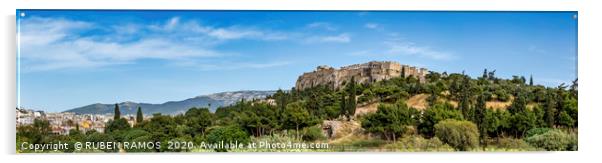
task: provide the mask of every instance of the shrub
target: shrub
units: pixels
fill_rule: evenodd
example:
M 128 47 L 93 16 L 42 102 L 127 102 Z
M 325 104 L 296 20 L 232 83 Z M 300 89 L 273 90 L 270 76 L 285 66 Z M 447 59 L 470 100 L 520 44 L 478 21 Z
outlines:
M 487 148 L 494 151 L 522 151 L 527 150 L 525 151 L 534 150 L 536 149 L 522 139 L 510 138 L 500 138 L 498 139 L 493 140 L 489 140 L 485 143 L 487 143 Z
M 444 142 L 448 144 L 458 150 L 464 151 L 472 149 L 478 147 L 479 141 L 479 134 L 477 126 L 473 123 L 469 121 L 461 121 L 449 119 L 440 122 L 435 125 L 435 135 Z
M 395 143 L 386 145 L 384 147 L 385 149 L 389 149 L 395 151 L 409 151 L 413 152 L 430 151 L 454 151 L 454 148 L 443 142 L 438 138 L 434 137 L 430 139 L 425 139 L 424 137 L 417 135 L 418 136 L 413 136 L 405 137 L 401 139 Z
M 525 135 L 525 137 L 531 137 L 537 135 L 543 134 L 551 130 L 550 128 L 534 128 L 529 130 L 528 130 Z
M 221 143 L 223 140 L 223 143 L 230 143 L 247 144 L 250 140 L 249 135 L 243 130 L 240 127 L 236 126 L 228 126 L 224 127 L 218 127 L 211 130 L 209 132 L 207 136 L 207 141 L 214 144 L 217 143 Z M 220 148 L 216 148 L 215 151 L 220 152 L 225 152 L 228 150 L 226 149 Z
M 548 131 L 542 134 L 535 135 L 527 138 L 524 140 L 533 146 L 538 148 L 542 148 L 549 151 L 558 151 L 573 150 L 577 150 L 577 134 L 570 134 L 566 132 L 556 129 Z
M 303 129 L 302 139 L 306 141 L 311 141 L 322 140 L 326 139 L 325 135 L 323 134 L 322 129 L 318 126 L 311 126 L 313 127 L 308 127 Z

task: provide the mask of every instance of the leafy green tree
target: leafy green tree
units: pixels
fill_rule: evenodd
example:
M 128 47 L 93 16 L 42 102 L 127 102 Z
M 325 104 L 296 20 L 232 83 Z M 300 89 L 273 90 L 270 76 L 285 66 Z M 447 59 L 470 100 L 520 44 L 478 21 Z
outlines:
M 178 133 L 176 129 L 178 125 L 176 122 L 176 118 L 171 116 L 165 115 L 159 114 L 161 113 L 157 113 L 153 115 L 149 122 L 146 122 L 142 124 L 141 128 L 150 133 L 150 139 L 154 142 L 164 142 L 171 139 L 172 138 L 180 137 L 183 135 L 178 135 Z M 155 151 L 160 152 L 165 151 L 167 150 L 163 148 L 162 149 L 158 149 Z
M 111 120 L 108 122 L 107 123 L 105 127 L 105 132 L 110 133 L 118 131 L 122 131 L 130 128 L 131 127 L 127 120 L 123 118 L 118 118 L 120 119 Z
M 522 137 L 525 133 L 527 131 L 537 126 L 537 115 L 533 112 L 525 109 L 512 115 L 511 124 L 512 122 L 512 130 L 517 138 Z
M 184 115 L 186 119 L 185 125 L 189 127 L 190 127 L 191 131 L 188 133 L 193 137 L 194 137 L 198 135 L 200 136 L 204 136 L 205 134 L 205 130 L 213 124 L 214 119 L 214 115 L 210 112 L 208 108 L 199 108 L 193 107 L 188 110 Z
M 226 126 L 224 127 L 217 127 L 212 129 L 208 131 L 207 139 L 208 143 L 213 143 L 211 144 L 220 143 L 232 143 L 245 144 L 245 145 L 250 142 L 250 138 L 248 134 L 242 129 L 237 126 Z M 229 150 L 226 148 L 216 148 L 215 151 L 220 152 L 226 152 Z
M 466 151 L 472 149 L 477 148 L 479 143 L 479 134 L 477 126 L 473 123 L 469 121 L 461 121 L 450 119 L 437 123 L 434 127 L 435 129 L 435 134 L 439 139 L 453 147 L 458 150 L 462 151 Z
M 427 137 L 432 137 L 434 134 L 434 125 L 443 120 L 447 119 L 451 119 L 462 120 L 463 118 L 462 113 L 458 110 L 454 108 L 452 104 L 446 103 L 442 103 L 444 104 L 437 104 L 427 109 L 423 112 L 421 120 L 418 126 L 418 129 L 420 133 L 421 133 Z
M 565 96 L 565 99 L 563 105 L 563 111 L 573 120 L 573 124 L 569 125 L 567 124 L 568 126 L 577 127 L 578 125 L 578 102 L 576 97 L 570 96 Z
M 382 104 L 378 106 L 378 110 L 374 113 L 369 114 L 361 121 L 361 126 L 369 132 L 379 134 L 385 138 L 390 141 L 396 141 L 398 137 L 402 136 L 411 126 L 415 125 L 418 121 L 419 112 L 416 109 L 407 107 L 407 106 L 404 102 L 400 100 L 399 102 L 393 105 L 389 104 Z
M 317 124 L 318 121 L 313 118 L 305 108 L 301 102 L 292 102 L 294 103 L 289 103 L 286 107 L 286 109 L 283 115 L 284 124 L 286 129 L 294 129 L 296 132 L 296 138 L 301 140 L 299 131 L 304 128 L 310 126 Z
M 70 129 L 69 134 L 69 136 L 75 137 L 82 134 L 82 133 L 79 128 L 79 124 L 76 123 L 75 125 L 75 129 Z
M 563 126 L 569 127 L 569 128 L 573 127 L 573 125 L 575 122 L 571 116 L 565 111 L 562 111 L 560 114 L 559 119 L 560 117 L 559 122 L 559 124 Z
M 17 131 L 16 137 L 18 142 L 27 142 L 33 144 L 38 144 L 46 142 L 50 139 L 49 134 L 50 136 L 51 130 L 49 121 L 36 118 L 35 120 L 34 118 L 34 122 L 32 125 L 18 126 L 16 131 Z M 20 147 L 17 148 L 20 149 Z

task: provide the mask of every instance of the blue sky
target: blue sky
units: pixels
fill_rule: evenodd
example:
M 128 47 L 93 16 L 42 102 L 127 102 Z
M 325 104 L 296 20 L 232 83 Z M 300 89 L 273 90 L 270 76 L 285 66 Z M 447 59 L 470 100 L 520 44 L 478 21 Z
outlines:
M 405 12 L 335 11 L 184 11 L 54 10 L 18 10 L 17 15 L 19 35 L 19 102 L 21 107 L 56 112 L 94 103 L 113 103 L 127 101 L 154 103 L 186 99 L 195 96 L 225 91 L 289 89 L 293 86 L 299 74 L 314 70 L 317 65 L 330 65 L 336 67 L 375 60 L 391 60 L 440 72 L 465 72 L 472 76 L 482 75 L 483 69 L 495 70 L 498 77 L 509 78 L 513 75 L 533 76 L 536 84 L 554 86 L 569 82 L 577 77 L 577 27 L 576 12 Z

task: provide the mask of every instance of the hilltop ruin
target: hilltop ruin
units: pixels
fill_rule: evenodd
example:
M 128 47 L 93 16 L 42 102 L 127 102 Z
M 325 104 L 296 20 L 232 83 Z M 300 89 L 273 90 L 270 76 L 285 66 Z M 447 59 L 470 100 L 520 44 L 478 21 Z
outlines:
M 337 89 L 345 85 L 345 83 L 350 81 L 353 76 L 355 82 L 362 84 L 373 83 L 379 81 L 401 76 L 402 74 L 406 77 L 413 76 L 420 80 L 420 82 L 425 82 L 425 77 L 428 72 L 427 68 L 419 68 L 407 65 L 401 65 L 400 63 L 393 61 L 371 61 L 367 63 L 357 64 L 341 67 L 339 70 L 326 65 L 318 66 L 315 71 L 303 73 L 298 79 L 295 86 L 296 89 L 301 90 L 320 85 L 325 85 L 331 87 L 329 88 Z

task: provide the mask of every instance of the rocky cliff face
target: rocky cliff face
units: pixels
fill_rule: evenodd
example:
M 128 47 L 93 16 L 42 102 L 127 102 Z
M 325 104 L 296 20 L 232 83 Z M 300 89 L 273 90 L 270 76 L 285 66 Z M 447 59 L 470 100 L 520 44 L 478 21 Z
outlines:
M 400 77 L 403 73 L 406 77 L 413 76 L 417 78 L 421 81 L 425 81 L 425 76 L 428 72 L 426 68 L 419 68 L 406 65 L 402 65 L 394 61 L 372 61 L 370 62 L 361 64 L 357 64 L 341 67 L 339 70 L 328 66 L 318 66 L 315 71 L 305 73 L 298 78 L 295 88 L 301 90 L 320 85 L 325 85 L 335 89 L 339 88 L 343 86 L 353 78 L 358 83 L 364 84 L 365 83 L 371 83 L 396 77 Z

